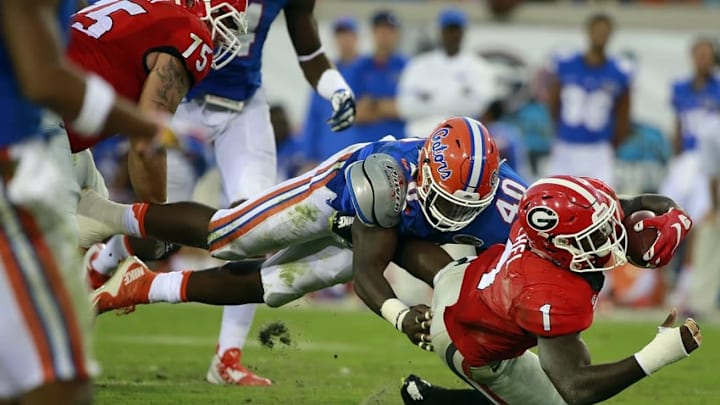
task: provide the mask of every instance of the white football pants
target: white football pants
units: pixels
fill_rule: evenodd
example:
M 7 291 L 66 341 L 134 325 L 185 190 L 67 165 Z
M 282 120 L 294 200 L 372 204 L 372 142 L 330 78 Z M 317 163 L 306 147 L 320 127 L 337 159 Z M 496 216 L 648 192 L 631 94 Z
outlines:
M 275 138 L 270 120 L 269 109 L 263 89 L 259 89 L 256 93 L 245 105 L 242 111 L 238 112 L 211 105 L 199 100 L 188 100 L 180 104 L 174 117 L 175 120 L 201 125 L 212 132 L 211 138 L 213 145 L 215 161 L 221 176 L 225 206 L 241 200 L 249 199 L 258 195 L 275 184 L 277 175 Z M 196 180 L 189 163 L 178 152 L 173 152 L 174 157 L 168 156 L 168 202 L 190 200 Z
M 32 140 L 0 150 L 0 167 L 14 167 L 12 177 L 0 179 L 0 305 L 3 309 L 0 314 L 0 399 L 12 399 L 45 384 L 60 381 L 85 381 L 97 372 L 90 351 L 91 312 L 87 298 L 88 289 L 80 269 L 77 223 L 74 218 L 80 189 L 73 175 L 73 166 L 66 134 L 59 127 L 48 141 Z

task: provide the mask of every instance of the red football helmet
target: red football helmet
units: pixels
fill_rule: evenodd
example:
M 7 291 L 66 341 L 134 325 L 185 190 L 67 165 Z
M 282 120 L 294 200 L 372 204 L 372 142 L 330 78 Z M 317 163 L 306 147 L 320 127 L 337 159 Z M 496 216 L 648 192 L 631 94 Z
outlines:
M 419 165 L 417 179 L 419 201 L 423 213 L 428 221 L 434 228 L 444 232 L 460 230 L 474 220 L 493 201 L 498 185 L 498 175 L 500 162 L 498 149 L 486 128 L 479 121 L 466 117 L 452 117 L 439 124 L 427 139 L 419 155 Z
M 611 197 L 616 203 L 617 207 L 617 214 L 619 221 L 623 221 L 625 215 L 619 200 L 615 192 L 608 184 L 601 180 L 589 177 L 580 177 L 588 182 L 599 191 L 604 193 Z
M 207 24 L 216 47 L 213 57 L 212 67 L 217 70 L 231 62 L 238 54 L 242 48 L 241 36 L 247 33 L 248 25 L 245 13 L 248 5 L 248 0 L 175 0 L 176 4 L 183 6 L 195 14 Z
M 605 190 L 600 190 L 584 178 L 569 176 L 554 176 L 539 180 L 530 186 L 521 200 L 518 216 L 521 225 L 528 235 L 531 247 L 540 255 L 551 259 L 561 266 L 576 272 L 601 271 L 617 267 L 626 263 L 626 233 L 621 221 L 621 214 L 615 194 L 608 186 Z

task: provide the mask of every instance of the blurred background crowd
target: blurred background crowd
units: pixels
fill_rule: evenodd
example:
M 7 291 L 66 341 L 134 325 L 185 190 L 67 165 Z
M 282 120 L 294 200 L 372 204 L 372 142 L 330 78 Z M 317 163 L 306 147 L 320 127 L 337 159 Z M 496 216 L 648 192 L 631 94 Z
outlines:
M 305 84 L 297 67 L 286 59 L 292 53 L 285 29 L 271 29 L 264 55 L 264 86 L 268 94 L 278 156 L 279 181 L 302 173 L 348 145 L 385 137 L 424 137 L 440 120 L 453 115 L 466 115 L 481 119 L 495 138 L 504 159 L 529 181 L 546 174 L 565 173 L 598 177 L 613 185 L 620 194 L 659 192 L 670 195 L 684 207 L 695 221 L 694 234 L 670 267 L 658 271 L 631 267 L 611 272 L 605 290 L 605 306 L 647 307 L 672 304 L 698 317 L 716 310 L 720 281 L 720 222 L 717 218 L 720 146 L 720 82 L 714 72 L 720 58 L 717 45 L 720 34 L 702 10 L 720 4 L 720 0 L 528 1 L 520 5 L 514 0 L 462 1 L 447 9 L 447 2 L 414 0 L 383 2 L 363 1 L 357 15 L 345 15 L 342 0 L 321 0 L 316 8 L 324 44 L 358 99 L 356 125 L 341 133 L 332 133 L 326 123 L 331 107 Z M 114 137 L 92 151 L 115 200 L 132 200 L 121 138 Z M 212 205 L 219 205 L 219 181 L 206 145 L 198 144 L 194 150 L 181 157 L 187 175 L 200 180 L 195 192 L 197 199 Z M 322 298 L 345 296 L 350 289 L 342 286 L 316 295 Z M 197 252 L 187 252 L 177 260 L 208 260 Z M 169 265 L 187 268 L 187 263 Z M 572 130 L 580 123 L 583 131 Z

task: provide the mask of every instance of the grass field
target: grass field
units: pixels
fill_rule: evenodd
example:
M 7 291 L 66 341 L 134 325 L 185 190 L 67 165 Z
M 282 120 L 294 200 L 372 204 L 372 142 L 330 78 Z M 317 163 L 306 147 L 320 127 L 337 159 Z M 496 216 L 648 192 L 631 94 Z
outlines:
M 435 354 L 422 352 L 379 318 L 369 312 L 320 309 L 276 309 L 260 308 L 244 356 L 251 368 L 275 381 L 272 388 L 245 388 L 212 386 L 203 381 L 215 343 L 222 309 L 197 305 L 155 305 L 141 307 L 132 315 L 121 317 L 107 314 L 99 318 L 96 325 L 96 354 L 104 370 L 97 382 L 96 396 L 98 404 L 257 404 L 261 405 L 328 404 L 400 404 L 399 391 L 401 378 L 412 372 L 438 384 L 450 386 L 461 386 L 460 382 L 439 360 Z M 689 359 L 669 367 L 632 387 L 608 403 L 617 404 L 720 404 L 720 354 L 716 342 L 720 341 L 720 326 L 703 326 L 705 345 Z M 650 340 L 659 321 L 653 318 L 640 322 L 600 320 L 584 335 L 596 362 L 619 359 L 635 351 Z M 271 350 L 260 346 L 257 336 L 260 328 L 274 320 L 284 320 L 292 334 L 293 346 Z

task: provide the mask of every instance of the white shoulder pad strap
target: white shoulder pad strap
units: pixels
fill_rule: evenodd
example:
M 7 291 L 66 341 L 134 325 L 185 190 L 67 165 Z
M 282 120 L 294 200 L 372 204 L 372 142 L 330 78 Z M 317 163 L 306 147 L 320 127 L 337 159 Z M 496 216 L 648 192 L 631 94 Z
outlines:
M 387 154 L 381 153 L 376 153 L 368 156 L 365 160 L 354 162 L 348 166 L 345 172 L 346 181 L 349 188 L 352 203 L 355 209 L 358 218 L 366 225 L 392 228 L 400 222 L 400 216 L 405 204 L 407 189 L 407 182 L 403 172 L 397 161 Z

